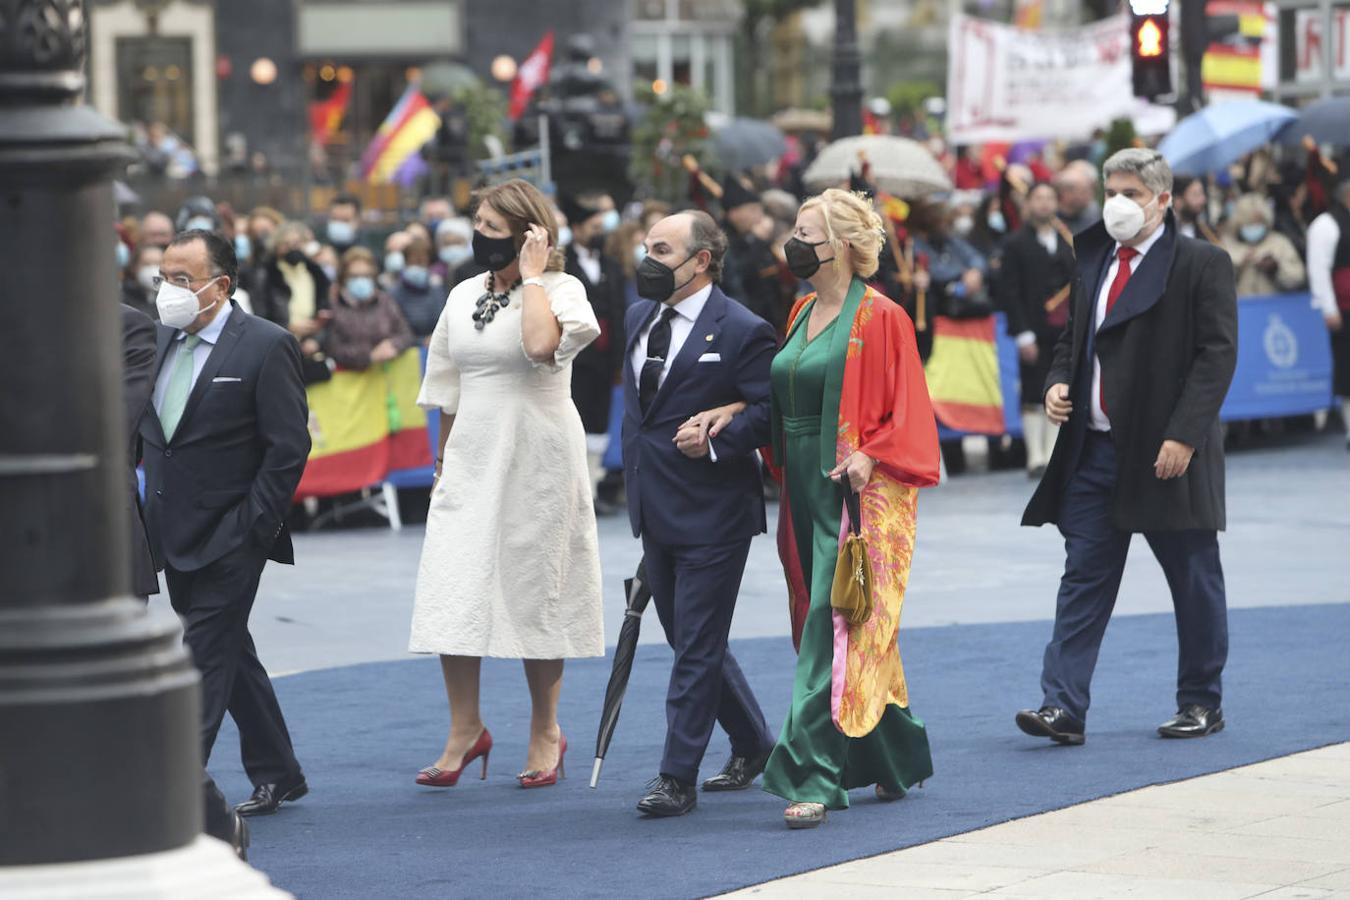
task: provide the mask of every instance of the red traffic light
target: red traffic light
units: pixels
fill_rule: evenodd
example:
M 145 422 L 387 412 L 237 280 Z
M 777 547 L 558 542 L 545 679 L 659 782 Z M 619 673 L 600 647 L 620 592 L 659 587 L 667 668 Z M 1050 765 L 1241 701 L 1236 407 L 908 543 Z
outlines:
M 1165 51 L 1165 34 L 1152 17 L 1143 19 L 1142 23 L 1138 25 L 1135 31 L 1135 43 L 1137 56 L 1141 58 L 1154 58 L 1163 56 Z

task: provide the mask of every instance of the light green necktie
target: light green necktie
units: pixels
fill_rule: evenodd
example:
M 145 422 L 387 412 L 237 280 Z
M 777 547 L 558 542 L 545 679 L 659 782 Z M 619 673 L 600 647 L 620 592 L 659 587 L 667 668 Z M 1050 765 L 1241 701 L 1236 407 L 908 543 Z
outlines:
M 171 440 L 184 412 L 191 391 L 195 349 L 202 340 L 199 335 L 188 335 L 176 354 L 161 408 L 160 417 L 166 440 Z

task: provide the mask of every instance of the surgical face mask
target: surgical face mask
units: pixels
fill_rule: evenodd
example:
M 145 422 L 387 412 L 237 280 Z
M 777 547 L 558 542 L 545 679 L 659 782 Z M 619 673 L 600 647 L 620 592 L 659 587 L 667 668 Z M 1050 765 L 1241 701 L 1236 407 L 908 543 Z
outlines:
M 783 248 L 788 267 L 794 276 L 803 280 L 811 278 L 819 269 L 822 263 L 834 260 L 834 255 L 827 260 L 819 259 L 815 248 L 829 241 L 823 241 L 812 243 L 804 241 L 794 236 L 788 239 Z
M 384 260 L 384 271 L 392 273 L 398 273 L 404 270 L 405 264 L 405 258 L 403 253 L 399 251 L 391 251 L 386 256 Z
M 438 252 L 439 259 L 452 269 L 458 268 L 470 259 L 474 253 L 472 247 L 466 244 L 455 244 L 441 247 Z
M 210 231 L 215 231 L 215 222 L 210 218 L 203 216 L 194 216 L 188 220 L 183 231 L 199 230 Z
M 337 269 L 335 265 L 321 265 L 321 270 L 330 283 L 336 279 Z
M 572 244 L 573 238 L 572 229 L 568 226 L 563 226 L 558 231 L 558 247 L 564 248 Z
M 120 240 L 115 243 L 115 255 L 117 268 L 120 270 L 126 268 L 130 261 L 130 252 L 126 245 Z
M 1006 231 L 1007 225 L 1005 217 L 1001 211 L 993 211 L 987 217 L 987 224 L 990 229 L 996 232 L 1002 232 Z
M 636 266 L 640 266 L 648 254 L 644 243 L 638 243 L 634 249 L 634 261 Z
M 159 265 L 146 265 L 137 270 L 136 276 L 136 280 L 142 287 L 148 291 L 154 290 L 154 282 L 159 273 Z
M 697 276 L 692 276 L 677 287 L 675 280 L 675 271 L 697 255 L 692 254 L 673 268 L 664 264 L 652 257 L 646 257 L 638 267 L 636 274 L 637 291 L 640 297 L 660 303 L 664 303 L 680 289 L 688 285 Z
M 403 280 L 410 286 L 418 289 L 422 289 L 426 288 L 429 282 L 429 270 L 424 266 L 410 266 L 404 268 L 402 275 Z
M 621 220 L 620 215 L 617 210 L 612 209 L 605 212 L 602 219 L 602 228 L 606 234 L 610 233 L 617 229 Z
M 963 215 L 955 218 L 953 221 L 953 231 L 959 236 L 964 237 L 970 234 L 973 229 L 974 223 L 972 216 Z
M 346 293 L 354 300 L 365 303 L 374 297 L 375 287 L 374 279 L 368 276 L 355 276 L 347 279 L 345 285 Z
M 247 260 L 251 258 L 252 254 L 252 243 L 248 236 L 240 234 L 235 237 L 235 250 L 237 258 L 241 260 Z
M 1124 243 L 1137 237 L 1145 226 L 1147 217 L 1147 208 L 1156 204 L 1156 197 L 1143 207 L 1121 194 L 1116 194 L 1107 200 L 1103 208 L 1103 218 L 1107 232 L 1116 242 Z
M 508 267 L 516 258 L 518 254 L 514 238 L 510 236 L 494 238 L 475 230 L 473 237 L 472 249 L 475 261 L 489 270 L 496 272 Z
M 1242 241 L 1250 244 L 1254 244 L 1258 243 L 1264 239 L 1268 232 L 1267 226 L 1262 223 L 1252 223 L 1241 226 L 1239 230 L 1239 235 Z
M 214 307 L 216 303 L 204 308 L 199 307 L 198 295 L 218 279 L 213 279 L 196 291 L 165 281 L 160 287 L 155 300 L 160 320 L 164 325 L 176 329 L 184 329 L 200 316 Z
M 322 248 L 322 245 L 316 240 L 311 240 L 304 245 L 302 249 L 305 256 L 312 258 L 316 257 Z
M 347 246 L 356 242 L 356 228 L 352 223 L 340 220 L 328 221 L 327 234 L 330 242 L 339 246 Z

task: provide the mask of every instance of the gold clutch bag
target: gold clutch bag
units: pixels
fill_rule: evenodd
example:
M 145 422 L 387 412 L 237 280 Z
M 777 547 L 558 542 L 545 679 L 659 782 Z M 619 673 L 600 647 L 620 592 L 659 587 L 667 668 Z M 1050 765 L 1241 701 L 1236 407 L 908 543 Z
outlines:
M 869 620 L 873 609 L 873 576 L 865 539 L 860 535 L 860 497 L 845 480 L 845 505 L 850 521 L 849 533 L 839 553 L 831 591 L 831 604 L 845 619 L 850 625 L 860 625 Z

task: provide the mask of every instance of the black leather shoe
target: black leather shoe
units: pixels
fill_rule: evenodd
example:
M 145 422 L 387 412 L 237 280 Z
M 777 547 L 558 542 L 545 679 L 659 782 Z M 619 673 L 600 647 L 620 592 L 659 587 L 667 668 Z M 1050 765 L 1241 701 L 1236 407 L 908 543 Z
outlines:
M 637 805 L 637 809 L 645 815 L 656 817 L 672 817 L 684 815 L 696 807 L 696 792 L 693 784 L 687 784 L 669 776 L 661 775 L 649 784 L 650 791 Z
M 702 789 L 708 792 L 737 791 L 747 789 L 763 771 L 769 758 L 769 752 L 750 757 L 733 755 L 719 774 L 703 782 Z
M 241 861 L 247 862 L 247 852 L 250 841 L 250 835 L 248 826 L 244 818 L 236 812 L 232 838 L 230 842 L 236 854 Z
M 235 811 L 241 816 L 269 815 L 276 812 L 282 802 L 288 802 L 297 800 L 309 793 L 305 778 L 301 777 L 296 782 L 288 784 L 264 784 L 256 786 L 250 799 L 236 806 Z
M 1189 738 L 1202 737 L 1223 730 L 1224 722 L 1222 711 L 1218 708 L 1213 709 L 1193 704 L 1182 707 L 1174 717 L 1157 728 L 1159 735 L 1166 738 Z
M 1041 737 L 1047 737 L 1058 743 L 1068 745 L 1081 745 L 1085 742 L 1084 725 L 1061 708 L 1043 707 L 1039 711 L 1023 710 L 1018 712 L 1015 719 L 1017 725 L 1025 734 Z

